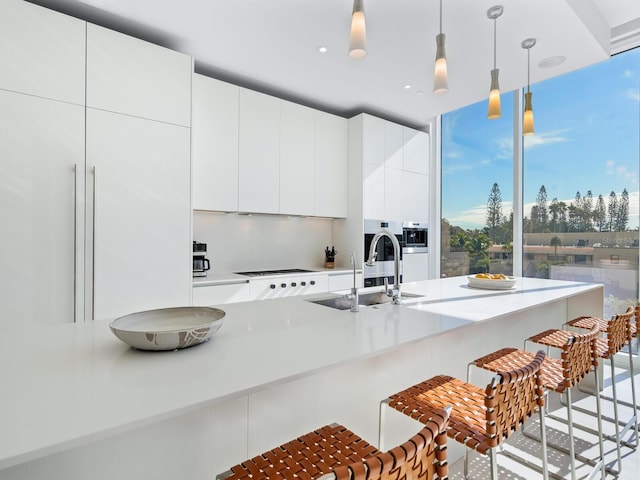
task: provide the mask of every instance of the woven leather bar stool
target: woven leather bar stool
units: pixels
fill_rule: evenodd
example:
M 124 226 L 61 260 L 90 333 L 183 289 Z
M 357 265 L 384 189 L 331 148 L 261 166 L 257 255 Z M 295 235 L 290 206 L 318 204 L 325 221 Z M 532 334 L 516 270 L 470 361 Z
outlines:
M 611 368 L 612 390 L 613 397 L 601 396 L 605 399 L 613 402 L 614 419 L 604 418 L 611 421 L 616 425 L 615 434 L 619 471 L 622 467 L 621 458 L 621 444 L 635 449 L 638 445 L 638 417 L 634 378 L 633 359 L 631 351 L 632 329 L 631 319 L 635 312 L 634 307 L 629 307 L 624 314 L 614 315 L 609 321 L 594 317 L 579 317 L 568 322 L 566 325 L 577 328 L 588 328 L 595 325 L 606 338 L 596 338 L 597 355 L 604 360 L 608 360 Z M 625 422 L 620 422 L 618 406 L 625 404 L 618 399 L 615 372 L 614 355 L 621 351 L 627 343 L 629 347 L 629 362 L 632 398 L 632 403 L 626 403 L 633 411 L 631 418 Z M 632 429 L 635 435 L 635 442 L 623 441 L 620 439 Z M 579 408 L 575 409 L 591 415 L 593 412 Z M 610 440 L 614 439 L 610 436 L 604 437 Z M 619 428 L 623 425 L 622 430 Z
M 218 475 L 216 479 L 239 480 L 243 479 L 260 480 L 264 479 L 273 480 L 287 479 L 306 480 L 314 479 L 331 480 L 358 480 L 417 479 L 424 480 L 439 479 L 446 480 L 448 475 L 446 444 L 447 440 L 446 433 L 449 411 L 444 409 L 434 410 L 431 418 L 425 422 L 424 428 L 404 443 L 387 452 L 381 452 L 351 431 L 340 425 L 325 426 L 269 451 L 236 465 L 228 471 Z
M 541 379 L 538 372 L 546 354 L 540 350 L 531 363 L 508 372 L 502 372 L 494 376 L 491 382 L 484 389 L 450 376 L 438 375 L 392 395 L 381 402 L 381 433 L 383 412 L 385 404 L 411 418 L 423 423 L 433 415 L 434 409 L 442 408 L 446 405 L 452 406 L 447 433 L 450 438 L 490 458 L 491 479 L 496 480 L 498 476 L 496 453 L 506 439 L 536 411 L 540 411 L 541 432 L 544 440 L 545 436 L 543 407 L 544 403 L 544 393 Z M 546 442 L 542 442 L 542 468 L 543 478 L 548 479 L 546 447 Z M 468 474 L 467 448 L 465 451 L 464 473 L 466 478 Z
M 575 386 L 590 372 L 594 372 L 596 387 L 596 401 L 598 416 L 598 430 L 597 434 L 600 452 L 600 459 L 596 462 L 590 462 L 588 458 L 581 460 L 594 466 L 594 472 L 600 470 L 602 479 L 605 477 L 604 448 L 601 433 L 602 429 L 599 394 L 599 383 L 597 367 L 598 361 L 596 354 L 596 339 L 599 333 L 598 328 L 594 327 L 587 333 L 582 334 L 556 329 L 547 330 L 528 339 L 525 344 L 529 341 L 548 346 L 560 348 L 560 358 L 546 357 L 541 365 L 540 372 L 543 384 L 546 390 L 566 395 L 567 421 L 569 437 L 569 450 L 550 443 L 548 445 L 569 454 L 572 480 L 576 479 L 576 470 L 575 463 L 576 457 L 572 413 L 571 388 Z M 512 348 L 504 348 L 477 359 L 469 364 L 469 368 L 473 366 L 494 372 L 508 371 L 531 362 L 535 354 L 529 351 Z M 540 439 L 527 434 L 528 438 Z

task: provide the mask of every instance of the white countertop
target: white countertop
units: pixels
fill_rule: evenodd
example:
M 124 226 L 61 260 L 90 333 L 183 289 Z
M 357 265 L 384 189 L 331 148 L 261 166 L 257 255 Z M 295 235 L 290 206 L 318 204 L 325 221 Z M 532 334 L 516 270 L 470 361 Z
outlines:
M 341 311 L 308 302 L 305 298 L 326 298 L 325 294 L 222 305 L 227 314 L 222 328 L 206 343 L 179 351 L 161 352 L 135 351 L 111 334 L 107 322 L 3 329 L 0 336 L 0 423 L 3 440 L 0 444 L 0 469 L 195 409 L 209 404 L 236 397 L 342 364 L 370 357 L 449 330 L 499 317 L 601 287 L 591 284 L 518 278 L 515 291 L 476 290 L 468 287 L 466 276 L 446 279 L 403 284 L 403 292 L 425 295 L 418 299 L 408 299 L 402 307 L 388 304 L 377 307 L 361 307 L 360 312 Z
M 265 275 L 252 277 L 232 272 L 213 272 L 209 271 L 206 277 L 193 277 L 193 287 L 209 286 L 231 284 L 247 283 L 252 279 L 270 279 L 285 276 L 308 276 L 320 273 L 326 273 L 330 275 L 339 275 L 353 273 L 352 269 L 345 268 L 321 269 L 307 268 L 308 272 L 289 274 Z M 362 273 L 362 269 L 357 269 L 356 273 Z

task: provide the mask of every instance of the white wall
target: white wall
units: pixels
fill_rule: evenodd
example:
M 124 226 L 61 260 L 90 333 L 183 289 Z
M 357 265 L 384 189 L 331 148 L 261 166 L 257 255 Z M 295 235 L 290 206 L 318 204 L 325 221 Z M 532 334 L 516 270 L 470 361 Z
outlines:
M 225 214 L 214 212 L 195 211 L 194 215 L 193 228 L 193 240 L 207 244 L 207 257 L 210 261 L 212 272 L 230 272 L 286 268 L 323 268 L 325 247 L 333 245 L 332 234 L 332 219 L 277 216 Z M 339 252 L 338 257 L 348 258 L 348 253 L 339 245 L 334 245 Z

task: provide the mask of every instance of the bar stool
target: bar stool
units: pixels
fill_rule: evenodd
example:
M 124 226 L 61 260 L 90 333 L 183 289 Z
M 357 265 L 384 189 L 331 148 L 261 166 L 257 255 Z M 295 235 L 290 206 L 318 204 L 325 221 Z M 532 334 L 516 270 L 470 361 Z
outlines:
M 308 479 L 337 480 L 417 479 L 424 480 L 439 479 L 446 480 L 448 475 L 446 444 L 446 430 L 450 411 L 444 409 L 434 410 L 421 430 L 407 441 L 387 452 L 381 452 L 351 431 L 343 426 L 335 424 L 323 427 L 237 465 L 216 477 L 219 480 L 262 480 Z
M 469 364 L 468 378 L 471 366 L 494 372 L 507 371 L 528 364 L 534 357 L 534 353 L 526 350 L 527 341 L 561 349 L 560 358 L 546 357 L 541 365 L 540 372 L 543 384 L 546 390 L 566 395 L 567 421 L 569 437 L 569 450 L 565 449 L 553 444 L 548 445 L 569 454 L 571 465 L 571 479 L 575 480 L 576 476 L 574 435 L 572 413 L 571 388 L 577 385 L 590 371 L 594 372 L 596 387 L 596 401 L 598 416 L 598 430 L 602 432 L 599 393 L 599 382 L 597 368 L 596 341 L 599 331 L 595 325 L 589 333 L 579 334 L 563 330 L 553 329 L 547 330 L 525 340 L 525 351 L 514 348 L 504 348 L 475 360 Z M 600 452 L 600 460 L 594 463 L 594 471 L 601 470 L 601 478 L 605 478 L 604 448 L 601 434 L 597 433 Z M 539 439 L 527 434 L 529 438 Z
M 543 457 L 542 462 L 543 478 L 548 479 L 543 407 L 544 403 L 544 391 L 538 371 L 546 355 L 541 350 L 529 364 L 511 371 L 498 373 L 484 389 L 450 376 L 438 375 L 392 395 L 381 402 L 380 442 L 382 438 L 384 404 L 424 424 L 433 414 L 434 410 L 448 405 L 452 406 L 447 433 L 450 438 L 490 458 L 491 479 L 497 480 L 497 466 L 496 451 L 510 435 L 536 411 L 540 412 Z M 467 448 L 465 449 L 464 468 L 465 479 L 468 474 Z
M 579 317 L 566 323 L 566 325 L 577 328 L 588 328 L 595 325 L 601 334 L 605 334 L 605 338 L 596 338 L 597 355 L 604 360 L 608 360 L 611 368 L 611 375 L 612 397 L 601 396 L 605 399 L 613 402 L 614 419 L 604 418 L 611 421 L 616 425 L 615 434 L 619 472 L 622 466 L 621 461 L 621 438 L 633 428 L 635 436 L 635 442 L 624 441 L 624 445 L 634 449 L 638 447 L 638 417 L 634 377 L 633 358 L 631 350 L 632 331 L 634 330 L 637 337 L 637 328 L 632 330 L 631 318 L 637 310 L 630 306 L 624 314 L 614 315 L 609 321 L 595 317 Z M 616 384 L 614 357 L 627 343 L 629 347 L 629 362 L 632 398 L 632 403 L 623 402 L 618 398 Z M 627 422 L 620 422 L 618 405 L 625 405 L 632 408 L 633 414 Z M 592 414 L 592 412 L 579 408 L 575 408 L 583 413 Z M 623 425 L 622 432 L 619 425 Z M 611 440 L 611 436 L 604 437 Z

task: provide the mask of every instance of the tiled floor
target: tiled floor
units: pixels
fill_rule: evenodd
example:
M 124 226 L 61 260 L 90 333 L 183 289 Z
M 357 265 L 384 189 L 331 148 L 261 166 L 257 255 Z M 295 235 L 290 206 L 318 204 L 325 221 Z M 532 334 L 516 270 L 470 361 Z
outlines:
M 526 458 L 538 464 L 541 450 L 539 443 L 524 436 L 519 432 L 510 438 L 505 449 L 521 458 Z M 535 479 L 542 478 L 540 474 L 525 467 L 503 455 L 498 454 L 499 479 Z M 616 477 L 620 480 L 636 480 L 640 478 L 640 447 L 637 451 L 623 446 L 621 450 L 622 457 L 622 472 Z M 549 471 L 562 478 L 571 479 L 569 457 L 565 454 L 549 447 Z M 598 457 L 598 445 L 596 436 L 577 430 L 575 443 L 577 452 L 591 459 Z M 469 479 L 485 480 L 490 478 L 488 457 L 471 453 L 469 457 Z M 567 426 L 548 417 L 546 421 L 548 441 L 567 446 L 568 440 Z M 620 399 L 631 401 L 631 394 L 628 370 L 616 370 L 616 377 L 622 380 L 618 389 Z M 574 388 L 574 404 L 595 411 L 595 402 L 593 397 L 581 394 Z M 608 465 L 617 469 L 615 442 L 604 441 L 605 457 Z M 552 393 L 550 399 L 550 411 L 566 418 L 566 408 L 559 403 L 559 395 Z M 574 422 L 595 428 L 596 424 L 595 418 L 574 411 Z M 593 467 L 576 461 L 576 479 L 588 479 Z M 450 480 L 464 480 L 462 460 L 450 466 Z M 604 367 L 605 384 L 604 395 L 611 395 L 609 368 L 608 362 Z M 527 433 L 539 434 L 537 417 L 528 423 Z M 630 419 L 631 408 L 621 407 L 620 412 L 620 420 Z M 636 368 L 635 382 L 636 393 L 640 402 L 640 374 Z M 612 414 L 611 402 L 602 401 L 603 415 Z M 605 433 L 614 434 L 613 423 L 605 422 L 603 426 Z M 615 479 L 615 475 L 607 474 L 606 479 Z M 626 439 L 633 438 L 632 432 L 626 435 Z M 601 478 L 598 473 L 594 478 Z

